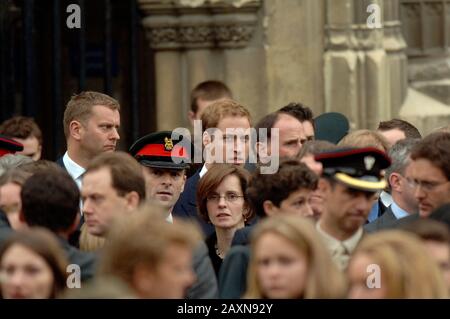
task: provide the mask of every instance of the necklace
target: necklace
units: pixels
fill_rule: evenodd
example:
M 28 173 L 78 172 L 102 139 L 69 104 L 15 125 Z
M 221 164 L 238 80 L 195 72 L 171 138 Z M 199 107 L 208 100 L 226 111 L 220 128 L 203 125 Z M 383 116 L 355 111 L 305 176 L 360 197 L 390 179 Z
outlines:
M 223 259 L 223 258 L 222 254 L 223 255 L 219 250 L 217 243 L 216 242 L 215 247 L 216 254 L 219 258 Z

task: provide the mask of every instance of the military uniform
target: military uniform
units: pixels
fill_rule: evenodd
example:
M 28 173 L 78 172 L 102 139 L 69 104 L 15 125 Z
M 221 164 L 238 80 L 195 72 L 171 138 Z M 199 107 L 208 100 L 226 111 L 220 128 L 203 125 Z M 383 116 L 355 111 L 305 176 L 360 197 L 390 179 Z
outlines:
M 375 148 L 363 148 L 339 149 L 328 152 L 320 153 L 315 156 L 316 160 L 322 163 L 323 167 L 323 176 L 352 190 L 365 192 L 374 193 L 385 188 L 386 182 L 382 176 L 381 171 L 387 168 L 390 164 L 390 160 L 385 153 Z M 322 225 L 326 216 L 322 216 L 316 225 L 317 230 L 331 254 L 333 260 L 340 270 L 346 270 L 351 255 L 363 236 L 363 223 L 349 237 L 342 240 L 337 238 L 325 231 Z M 330 229 L 335 227 L 341 231 L 338 225 L 332 225 Z M 366 213 L 369 213 L 370 207 Z M 326 211 L 325 214 L 330 214 Z
M 172 139 L 172 131 L 162 131 L 149 134 L 139 139 L 130 147 L 129 152 L 141 165 L 153 168 L 172 170 L 183 170 L 188 169 L 191 162 L 193 147 L 190 141 L 186 140 L 182 136 L 177 140 Z M 218 289 L 216 276 L 210 259 L 208 255 L 208 249 L 202 240 L 193 253 L 193 268 L 197 279 L 187 292 L 187 298 L 191 299 L 218 298 Z M 169 214 L 168 221 L 173 222 L 171 213 Z M 184 189 L 192 192 L 186 183 Z

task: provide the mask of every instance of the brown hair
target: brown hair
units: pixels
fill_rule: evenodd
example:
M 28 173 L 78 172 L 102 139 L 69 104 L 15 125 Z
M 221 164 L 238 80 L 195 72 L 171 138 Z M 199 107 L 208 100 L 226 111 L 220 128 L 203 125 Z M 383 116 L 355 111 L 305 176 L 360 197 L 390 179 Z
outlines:
M 370 147 L 374 147 L 386 153 L 389 149 L 389 144 L 384 136 L 377 132 L 368 130 L 358 130 L 350 133 L 343 137 L 341 141 L 339 141 L 338 146 L 341 147 L 350 147 L 359 148 Z
M 412 149 L 411 154 L 411 159 L 414 160 L 421 159 L 425 159 L 429 160 L 432 164 L 442 170 L 447 179 L 450 180 L 450 133 L 441 133 L 433 133 L 427 136 L 423 139 Z
M 81 122 L 85 123 L 89 118 L 91 116 L 93 107 L 97 105 L 105 106 L 113 110 L 120 111 L 120 106 L 117 100 L 107 95 L 98 92 L 90 91 L 84 91 L 79 94 L 73 95 L 67 104 L 64 114 L 63 121 L 64 131 L 66 138 L 69 136 L 69 127 L 71 122 L 75 120 Z
M 43 160 L 41 159 L 37 161 L 33 161 L 28 163 L 22 164 L 19 166 L 20 170 L 33 174 L 43 171 L 45 171 L 48 169 L 52 169 L 57 170 L 62 168 L 59 165 L 54 162 L 47 160 Z
M 399 230 L 386 230 L 373 234 L 367 235 L 356 248 L 353 254 L 353 258 L 359 254 L 367 255 L 372 261 L 380 267 L 382 283 L 386 288 L 387 294 L 386 298 L 444 298 L 448 297 L 448 292 L 441 272 L 434 260 L 429 256 L 423 243 L 415 235 Z
M 233 98 L 230 89 L 223 83 L 219 81 L 212 80 L 208 80 L 200 83 L 192 90 L 190 99 L 191 103 L 191 110 L 196 114 L 198 110 L 198 105 L 197 103 L 198 99 L 209 101 L 217 100 L 221 98 Z
M 120 152 L 113 152 L 100 154 L 91 161 L 87 167 L 85 174 L 104 168 L 109 169 L 111 175 L 112 185 L 111 185 L 117 192 L 121 196 L 134 191 L 139 195 L 140 204 L 145 200 L 145 182 L 141 166 L 132 156 L 127 153 L 119 151 Z
M 444 223 L 428 218 L 420 218 L 420 219 L 404 225 L 402 229 L 410 232 L 418 236 L 423 240 L 427 240 L 434 241 L 442 243 L 450 244 L 450 233 L 448 227 Z
M 165 221 L 160 212 L 152 206 L 146 205 L 137 210 L 130 215 L 120 217 L 114 222 L 107 241 L 103 250 L 98 270 L 100 275 L 118 277 L 131 286 L 135 268 L 138 264 L 145 264 L 151 267 L 157 267 L 159 263 L 163 260 L 166 249 L 172 244 L 176 244 L 187 247 L 189 249 L 193 249 L 201 239 L 199 231 L 193 224 L 180 220 L 172 224 Z
M 338 148 L 336 145 L 330 142 L 322 140 L 310 140 L 312 141 L 307 141 L 303 144 L 299 154 L 297 155 L 298 159 L 300 159 L 309 154 L 314 155 L 327 151 L 331 151 Z
M 314 172 L 313 172 L 304 164 L 295 159 L 283 160 L 279 165 L 279 168 L 276 174 L 261 174 L 259 167 L 252 175 L 247 190 L 247 194 L 250 206 L 256 215 L 261 217 L 265 217 L 263 202 L 269 199 L 275 206 L 279 207 L 282 201 L 289 197 L 290 194 L 301 188 L 313 190 L 317 189 L 318 178 Z
M 313 113 L 311 109 L 301 103 L 296 102 L 292 102 L 287 105 L 281 108 L 276 112 L 281 113 L 283 113 L 288 114 L 296 118 L 301 122 L 303 123 L 303 122 L 307 121 L 311 123 L 314 128 L 315 126 L 313 118 Z
M 52 271 L 54 280 L 54 287 L 50 298 L 55 298 L 65 289 L 66 285 L 67 274 L 66 270 L 68 263 L 65 253 L 56 239 L 48 230 L 42 228 L 34 227 L 13 234 L 1 247 L 0 252 L 0 261 L 8 250 L 8 249 L 16 245 L 24 246 L 43 258 Z
M 25 139 L 31 137 L 35 137 L 38 141 L 41 146 L 43 141 L 42 138 L 42 133 L 39 127 L 35 121 L 32 117 L 16 116 L 11 118 L 4 121 L 0 126 L 0 134 L 2 134 L 11 137 Z
M 265 298 L 257 276 L 257 265 L 255 257 L 255 251 L 258 241 L 266 234 L 273 234 L 282 237 L 291 243 L 307 257 L 308 271 L 304 293 L 302 297 L 307 299 L 324 298 L 344 298 L 346 290 L 346 285 L 344 276 L 335 266 L 327 249 L 311 221 L 305 218 L 297 216 L 281 215 L 268 218 L 259 223 L 251 235 L 251 254 L 247 279 L 247 290 L 245 296 L 247 298 Z
M 391 119 L 393 120 L 385 121 L 381 121 L 378 126 L 377 130 L 382 131 L 386 131 L 394 129 L 397 129 L 401 131 L 405 134 L 405 138 L 421 138 L 421 135 L 417 128 L 410 123 L 406 121 L 399 119 Z
M 14 168 L 1 175 L 0 178 L 0 187 L 9 183 L 13 183 L 19 185 L 19 186 L 23 186 L 28 178 L 33 175 L 31 173 L 24 171 L 18 168 Z
M 228 99 L 215 102 L 206 108 L 201 117 L 203 128 L 203 132 L 210 128 L 216 128 L 221 120 L 226 117 L 246 117 L 251 125 L 251 116 L 249 112 L 245 107 L 233 100 Z
M 253 212 L 248 205 L 248 198 L 246 192 L 250 177 L 250 173 L 240 166 L 229 164 L 212 164 L 205 175 L 200 180 L 197 189 L 197 202 L 198 212 L 201 218 L 207 222 L 210 221 L 207 208 L 207 198 L 220 184 L 227 177 L 233 175 L 239 179 L 244 198 L 245 205 L 247 209 L 247 215 L 243 217 L 248 220 L 253 217 Z

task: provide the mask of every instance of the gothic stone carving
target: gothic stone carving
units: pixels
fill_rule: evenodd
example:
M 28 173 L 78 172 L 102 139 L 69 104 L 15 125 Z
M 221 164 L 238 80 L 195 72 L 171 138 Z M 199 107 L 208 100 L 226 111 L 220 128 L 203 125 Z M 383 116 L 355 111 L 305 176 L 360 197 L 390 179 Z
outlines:
M 256 13 L 261 4 L 261 0 L 198 0 L 189 2 L 184 0 L 163 1 L 147 0 L 139 0 L 140 8 L 149 15 L 143 19 L 143 24 L 146 29 L 151 48 L 162 50 L 167 49 L 183 49 L 220 47 L 221 48 L 234 48 L 245 47 L 251 39 L 255 29 L 257 20 Z

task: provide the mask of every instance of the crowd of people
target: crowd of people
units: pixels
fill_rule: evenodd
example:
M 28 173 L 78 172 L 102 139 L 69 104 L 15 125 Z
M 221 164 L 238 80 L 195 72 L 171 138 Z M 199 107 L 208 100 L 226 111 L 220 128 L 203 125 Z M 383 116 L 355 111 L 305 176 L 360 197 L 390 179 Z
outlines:
M 201 120 L 201 146 L 173 131 L 152 132 L 135 141 L 127 150 L 116 150 L 121 134 L 120 103 L 113 98 L 100 92 L 84 91 L 71 97 L 65 108 L 63 126 L 67 149 L 59 159 L 40 159 L 46 142 L 33 118 L 17 116 L 0 123 L 0 298 L 186 298 L 190 299 L 237 298 L 299 299 L 304 298 L 450 298 L 450 126 L 437 128 L 424 137 L 412 124 L 400 119 L 382 121 L 376 130 L 350 130 L 348 120 L 340 113 L 326 113 L 315 116 L 310 108 L 300 103 L 290 103 L 255 122 L 247 108 L 234 99 L 228 87 L 220 81 L 201 82 L 192 92 L 189 118 L 193 124 Z M 194 154 L 200 154 L 201 161 L 194 162 Z

